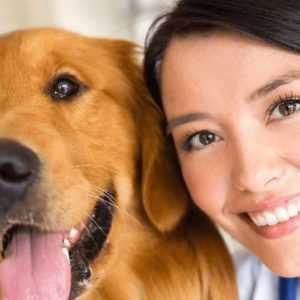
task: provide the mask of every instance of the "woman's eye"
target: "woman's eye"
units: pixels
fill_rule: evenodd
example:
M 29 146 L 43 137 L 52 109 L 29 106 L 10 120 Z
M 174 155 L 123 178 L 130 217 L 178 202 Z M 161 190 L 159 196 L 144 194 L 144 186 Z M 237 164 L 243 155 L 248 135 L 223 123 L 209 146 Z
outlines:
M 221 138 L 211 132 L 206 130 L 203 130 L 188 136 L 183 145 L 184 149 L 188 151 L 195 150 L 201 150 L 213 143 L 221 140 Z
M 271 108 L 270 113 L 271 121 L 275 119 L 282 119 L 287 117 L 296 112 L 300 109 L 300 99 L 297 100 L 293 99 L 289 99 L 287 100 L 282 100 L 278 103 L 275 103 Z

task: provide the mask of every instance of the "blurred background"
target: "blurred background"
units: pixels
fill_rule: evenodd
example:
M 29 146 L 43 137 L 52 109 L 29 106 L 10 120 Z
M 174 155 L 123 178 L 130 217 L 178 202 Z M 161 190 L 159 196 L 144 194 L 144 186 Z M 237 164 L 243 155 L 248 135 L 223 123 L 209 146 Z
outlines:
M 133 40 L 139 43 L 143 43 L 146 30 L 155 17 L 174 5 L 176 0 L 79 0 L 0 0 L 0 33 L 14 30 L 22 28 L 41 26 L 58 26 L 85 34 L 96 36 L 105 36 L 117 38 L 123 38 Z

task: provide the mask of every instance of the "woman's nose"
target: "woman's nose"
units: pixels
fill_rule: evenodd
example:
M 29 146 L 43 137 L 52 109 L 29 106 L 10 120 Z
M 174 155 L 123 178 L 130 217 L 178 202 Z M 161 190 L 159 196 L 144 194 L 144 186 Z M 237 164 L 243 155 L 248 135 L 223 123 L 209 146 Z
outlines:
M 235 186 L 239 191 L 256 192 L 264 192 L 272 190 L 284 180 L 285 172 L 285 163 L 276 151 L 276 149 L 270 144 L 259 142 L 258 141 L 254 143 L 249 141 L 242 145 L 240 144 L 234 152 L 233 161 L 233 174 Z

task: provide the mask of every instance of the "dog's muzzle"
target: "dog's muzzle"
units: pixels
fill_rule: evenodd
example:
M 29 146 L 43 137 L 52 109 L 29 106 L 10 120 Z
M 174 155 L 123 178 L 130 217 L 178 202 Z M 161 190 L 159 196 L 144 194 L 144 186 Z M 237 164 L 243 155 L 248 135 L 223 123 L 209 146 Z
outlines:
M 85 291 L 91 276 L 90 263 L 97 257 L 107 241 L 112 222 L 114 193 L 110 188 L 97 199 L 95 207 L 91 212 L 82 229 L 78 230 L 78 236 L 72 245 L 65 249 L 63 243 L 71 230 L 60 232 L 51 232 L 45 231 L 45 223 L 42 227 L 41 222 L 37 221 L 39 216 L 43 221 L 43 201 L 31 201 L 34 188 L 39 185 L 41 174 L 41 163 L 37 155 L 28 148 L 12 140 L 0 139 L 0 250 L 3 259 L 0 265 L 0 288 L 6 300 L 24 300 L 28 299 L 51 300 L 73 300 Z

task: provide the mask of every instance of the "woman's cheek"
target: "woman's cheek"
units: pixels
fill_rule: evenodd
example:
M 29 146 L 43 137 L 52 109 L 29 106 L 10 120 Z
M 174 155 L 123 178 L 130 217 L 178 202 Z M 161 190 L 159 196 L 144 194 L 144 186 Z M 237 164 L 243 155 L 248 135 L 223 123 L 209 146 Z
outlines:
M 300 167 L 300 119 L 295 122 L 287 122 L 279 124 L 272 128 L 272 136 L 274 143 L 274 148 L 276 148 L 280 156 L 285 160 L 296 167 Z
M 223 208 L 225 204 L 226 194 L 226 183 L 227 181 L 226 176 L 226 172 L 223 171 L 224 167 L 221 163 L 207 164 L 203 162 L 191 161 L 181 161 L 181 166 L 184 180 L 192 199 L 196 205 L 213 219 L 215 219 L 218 215 L 222 213 Z

